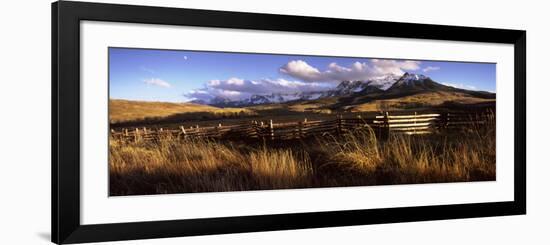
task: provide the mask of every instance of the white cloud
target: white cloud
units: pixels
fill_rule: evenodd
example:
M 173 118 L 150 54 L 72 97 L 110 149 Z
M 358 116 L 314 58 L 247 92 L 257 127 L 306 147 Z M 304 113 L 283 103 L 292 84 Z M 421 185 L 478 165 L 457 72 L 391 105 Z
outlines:
M 144 83 L 145 83 L 149 85 L 152 85 L 166 88 L 170 88 L 171 86 L 171 84 L 161 79 L 157 78 L 153 78 L 145 80 L 144 79 Z
M 366 80 L 383 76 L 390 74 L 401 75 L 410 70 L 420 70 L 420 62 L 416 61 L 405 61 L 373 59 L 368 62 L 355 62 L 348 67 L 339 65 L 336 63 L 330 63 L 326 70 L 322 71 L 302 60 L 294 60 L 287 63 L 278 70 L 281 72 L 299 80 L 273 79 L 247 80 L 236 78 L 232 78 L 225 80 L 211 80 L 206 83 L 203 88 L 197 89 L 184 94 L 185 97 L 208 101 L 214 98 L 219 97 L 234 101 L 250 98 L 250 96 L 258 94 L 262 95 L 276 93 L 291 93 L 304 92 L 325 91 L 332 88 L 342 81 L 355 80 Z
M 341 66 L 336 63 L 330 63 L 326 70 L 322 71 L 310 65 L 306 62 L 302 60 L 294 60 L 287 63 L 278 70 L 282 73 L 298 79 L 307 82 L 323 82 L 351 80 L 366 80 L 390 74 L 400 75 L 404 74 L 406 70 L 416 70 L 420 69 L 420 61 L 405 61 L 389 60 L 373 59 L 369 62 L 355 62 L 349 67 Z
M 245 80 L 237 78 L 230 78 L 230 79 L 221 81 L 219 80 L 211 80 L 205 85 L 209 88 L 253 93 L 258 94 L 292 92 L 317 91 L 322 88 L 327 86 L 326 84 L 316 83 L 307 83 L 299 81 L 290 81 L 283 79 L 263 79 L 255 81 L 253 80 Z
M 300 60 L 295 60 L 287 63 L 287 64 L 280 68 L 280 72 L 284 73 L 296 78 L 307 81 L 316 81 L 322 80 L 321 78 L 322 74 L 319 70 L 311 66 L 304 61 Z
M 427 72 L 439 70 L 441 68 L 439 67 L 432 66 L 428 66 L 424 68 L 423 71 L 423 72 Z
M 249 98 L 252 94 L 236 91 L 226 90 L 210 88 L 204 88 L 202 89 L 192 90 L 184 94 L 184 96 L 194 100 L 199 100 L 210 101 L 210 100 L 218 97 L 230 100 L 231 101 L 235 101 Z
M 441 83 L 444 85 L 453 87 L 461 89 L 473 90 L 477 90 L 478 89 L 474 86 L 461 83 L 456 83 L 446 82 Z
M 252 95 L 260 94 L 285 93 L 291 93 L 317 91 L 322 91 L 327 90 L 333 87 L 333 85 L 329 83 L 306 82 L 298 81 L 291 81 L 283 79 L 272 79 L 250 80 L 246 80 L 238 78 L 231 78 L 227 80 L 212 80 L 207 82 L 204 88 L 191 91 L 184 96 L 194 99 L 206 100 L 207 101 L 216 97 L 219 97 L 231 100 L 240 100 L 249 98 Z
M 382 59 L 371 59 L 372 66 L 371 67 L 375 76 L 378 76 L 390 74 L 401 75 L 405 73 L 405 71 L 410 71 L 419 70 L 421 62 L 417 61 L 408 60 L 402 61 Z

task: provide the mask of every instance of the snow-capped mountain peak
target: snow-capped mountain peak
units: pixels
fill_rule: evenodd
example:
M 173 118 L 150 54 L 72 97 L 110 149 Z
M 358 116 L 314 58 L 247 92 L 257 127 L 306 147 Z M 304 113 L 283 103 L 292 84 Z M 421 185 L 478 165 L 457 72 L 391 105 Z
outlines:
M 369 80 L 368 83 L 369 86 L 373 86 L 378 88 L 382 90 L 386 90 L 390 88 L 400 77 L 400 76 L 393 74 L 389 74 L 384 76 L 383 76 Z
M 403 83 L 408 83 L 413 82 L 426 80 L 428 77 L 425 76 L 420 74 L 405 73 L 399 80 L 405 82 Z
M 349 93 L 362 91 L 367 85 L 367 83 L 362 81 L 343 81 L 332 91 L 337 91 L 337 94 L 349 94 Z
M 301 93 L 290 93 L 286 94 L 282 93 L 272 93 L 274 94 L 262 95 L 252 95 L 249 100 L 250 105 L 251 104 L 257 104 L 276 103 L 280 103 L 284 102 L 297 100 L 301 99 Z
M 419 89 L 424 88 L 433 87 L 433 83 L 429 77 L 419 74 L 406 73 L 402 76 L 390 74 L 364 81 L 357 80 L 355 81 L 342 81 L 334 88 L 329 90 L 309 92 L 278 93 L 266 94 L 256 94 L 247 99 L 236 101 L 231 101 L 227 99 L 219 98 L 212 99 L 209 104 L 225 107 L 226 106 L 241 106 L 289 102 L 303 100 L 314 100 L 324 98 L 333 97 L 350 96 L 356 94 L 361 94 L 382 93 L 388 91 L 394 91 L 403 87 L 408 88 L 414 87 Z
M 332 94 L 339 95 L 350 94 L 358 92 L 365 91 L 367 88 L 372 87 L 383 90 L 387 90 L 402 77 L 394 74 L 389 74 L 379 77 L 378 77 L 364 81 L 343 81 L 334 89 Z

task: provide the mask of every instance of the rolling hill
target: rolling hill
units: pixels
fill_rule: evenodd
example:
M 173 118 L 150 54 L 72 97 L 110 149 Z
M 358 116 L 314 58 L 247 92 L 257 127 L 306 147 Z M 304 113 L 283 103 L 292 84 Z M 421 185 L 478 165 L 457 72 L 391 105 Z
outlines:
M 114 123 L 141 120 L 149 118 L 162 118 L 184 113 L 207 113 L 216 114 L 239 113 L 250 113 L 250 110 L 241 108 L 219 108 L 207 105 L 188 103 L 153 102 L 124 100 L 116 99 L 111 99 L 109 102 L 109 122 Z
M 441 84 L 434 81 L 430 78 L 422 75 L 411 74 L 405 73 L 402 77 L 397 80 L 393 85 L 386 90 L 372 91 L 363 91 L 345 96 L 339 97 L 338 102 L 330 106 L 331 109 L 341 109 L 355 111 L 389 110 L 410 109 L 422 107 L 436 107 L 451 103 L 454 104 L 469 104 L 494 103 L 496 98 L 496 94 L 483 91 L 476 91 L 461 89 Z

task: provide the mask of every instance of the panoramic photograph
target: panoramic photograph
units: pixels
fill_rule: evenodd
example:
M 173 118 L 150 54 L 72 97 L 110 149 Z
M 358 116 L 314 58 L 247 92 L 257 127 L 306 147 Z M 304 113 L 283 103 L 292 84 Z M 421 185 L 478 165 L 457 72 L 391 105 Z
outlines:
M 418 60 L 413 57 L 345 57 L 286 54 L 272 54 L 127 48 L 109 47 L 109 196 L 315 188 L 490 181 L 496 181 L 496 63 Z

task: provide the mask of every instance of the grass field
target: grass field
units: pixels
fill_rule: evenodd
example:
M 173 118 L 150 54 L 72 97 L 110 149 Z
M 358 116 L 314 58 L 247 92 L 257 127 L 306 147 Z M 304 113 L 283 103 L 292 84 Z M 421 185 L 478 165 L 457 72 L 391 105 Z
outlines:
M 199 125 L 202 127 L 207 126 L 214 126 L 220 123 L 226 125 L 247 123 L 252 120 L 263 121 L 273 120 L 279 122 L 287 122 L 305 120 L 329 120 L 334 119 L 338 115 L 343 115 L 347 117 L 368 116 L 378 115 L 380 111 L 392 111 L 392 113 L 407 112 L 417 112 L 439 110 L 445 109 L 451 101 L 452 106 L 467 109 L 479 103 L 487 103 L 494 107 L 495 100 L 471 97 L 466 95 L 448 92 L 431 92 L 407 96 L 397 99 L 386 99 L 364 102 L 348 106 L 343 109 L 332 108 L 337 102 L 335 98 L 326 98 L 313 101 L 299 101 L 288 103 L 259 105 L 242 108 L 218 108 L 212 106 L 188 103 L 152 102 L 120 100 L 112 99 L 109 103 L 109 120 L 112 128 L 127 128 L 147 126 L 151 127 L 178 128 L 182 126 L 187 127 Z
M 496 180 L 495 123 L 484 126 L 447 134 L 436 134 L 424 136 L 393 135 L 387 140 L 378 140 L 375 133 L 367 128 L 337 137 L 332 135 L 320 136 L 304 140 L 271 142 L 258 142 L 218 141 L 203 139 L 180 140 L 168 137 L 157 141 L 125 142 L 111 139 L 109 153 L 110 195 L 138 195 L 175 193 L 259 190 L 295 188 L 330 187 L 426 183 Z
M 432 108 L 445 105 L 445 103 L 451 102 L 456 104 L 468 105 L 482 103 L 495 103 L 495 98 L 482 98 L 470 96 L 462 93 L 452 92 L 429 92 L 427 93 L 421 93 L 398 98 L 374 100 L 369 102 L 348 106 L 347 109 L 354 112 L 358 112 L 382 110 L 386 111 L 389 110 L 395 111 L 396 110 L 402 110 L 428 108 Z
M 182 119 L 191 119 L 199 115 L 210 115 L 220 117 L 231 115 L 237 115 L 252 114 L 253 112 L 248 109 L 242 108 L 219 108 L 206 105 L 187 103 L 155 102 L 134 101 L 111 99 L 109 102 L 109 119 L 110 123 L 116 123 L 137 121 L 150 120 L 164 120 L 168 117 L 176 115 L 180 115 Z M 180 114 L 186 114 L 189 116 L 182 115 Z

